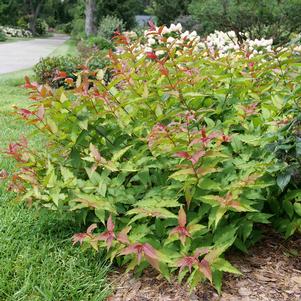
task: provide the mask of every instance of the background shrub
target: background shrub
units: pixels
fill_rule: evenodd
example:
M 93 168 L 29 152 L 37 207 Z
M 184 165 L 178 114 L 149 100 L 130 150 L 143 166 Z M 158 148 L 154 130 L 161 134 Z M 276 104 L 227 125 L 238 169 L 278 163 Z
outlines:
M 101 36 L 92 36 L 83 41 L 83 43 L 87 44 L 88 47 L 96 47 L 98 50 L 111 49 L 113 48 L 113 43 L 109 40 Z
M 70 56 L 57 56 L 53 57 L 42 58 L 34 67 L 34 72 L 37 79 L 39 83 L 49 84 L 51 86 L 56 87 L 64 85 L 64 79 L 60 80 L 55 80 L 58 76 L 58 71 L 63 71 L 67 73 L 67 77 L 73 78 L 75 81 L 76 77 L 74 73 L 80 70 L 79 67 L 81 63 L 78 57 Z
M 7 38 L 3 31 L 0 29 L 0 42 L 6 41 L 7 39 Z
M 41 19 L 37 19 L 36 24 L 36 34 L 40 35 L 41 36 L 45 36 L 48 31 L 48 27 L 49 29 L 48 25 L 45 20 Z
M 100 36 L 110 40 L 113 36 L 115 31 L 117 30 L 120 32 L 124 31 L 125 27 L 125 26 L 122 20 L 114 16 L 107 16 L 103 18 L 102 18 L 99 25 L 98 29 L 98 33 Z
M 73 27 L 71 22 L 67 22 L 69 23 L 61 24 L 60 24 L 55 27 L 56 29 L 56 31 L 68 34 L 71 34 Z
M 34 69 L 35 75 L 39 83 L 46 84 L 56 88 L 62 86 L 66 87 L 70 87 L 70 84 L 66 83 L 65 79 L 67 78 L 72 79 L 74 83 L 77 79 L 78 75 L 82 70 L 84 64 L 88 67 L 90 71 L 97 71 L 104 68 L 108 65 L 108 60 L 104 52 L 99 51 L 95 51 L 87 56 L 80 57 L 74 56 L 65 56 L 49 57 L 41 59 L 39 63 L 35 65 Z M 92 79 L 93 78 L 94 74 L 91 74 Z M 65 73 L 61 76 L 61 72 Z

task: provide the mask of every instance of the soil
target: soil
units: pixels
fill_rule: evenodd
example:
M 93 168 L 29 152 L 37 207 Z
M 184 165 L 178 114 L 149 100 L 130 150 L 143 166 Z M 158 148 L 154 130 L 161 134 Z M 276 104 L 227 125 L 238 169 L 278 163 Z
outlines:
M 113 283 L 115 290 L 112 296 L 108 297 L 108 301 L 218 301 L 301 301 L 301 237 L 295 237 L 285 242 L 278 234 L 273 233 L 268 235 L 254 247 L 250 249 L 249 254 L 244 254 L 237 251 L 232 251 L 226 258 L 244 274 L 240 276 L 225 274 L 221 296 L 207 283 L 201 284 L 191 294 L 185 285 L 179 285 L 176 281 L 169 283 L 163 279 L 153 271 L 147 270 L 141 278 L 136 278 L 131 274 L 120 271 L 115 271 L 110 277 Z

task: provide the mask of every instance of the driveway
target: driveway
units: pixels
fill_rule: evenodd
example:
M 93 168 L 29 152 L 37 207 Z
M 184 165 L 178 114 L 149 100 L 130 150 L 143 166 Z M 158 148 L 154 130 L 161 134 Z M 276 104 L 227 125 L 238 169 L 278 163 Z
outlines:
M 21 41 L 17 42 L 7 43 L 0 44 L 0 74 L 2 74 L 29 68 L 36 64 L 40 58 L 47 56 L 59 46 L 63 44 L 69 37 L 65 35 L 54 35 L 53 37 L 45 39 L 35 39 L 27 41 Z

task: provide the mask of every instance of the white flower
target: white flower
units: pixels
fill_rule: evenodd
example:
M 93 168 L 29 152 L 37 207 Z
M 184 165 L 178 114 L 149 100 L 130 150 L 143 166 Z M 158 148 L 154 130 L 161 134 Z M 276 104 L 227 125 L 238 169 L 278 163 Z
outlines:
M 152 45 L 156 44 L 156 40 L 153 38 L 149 38 L 148 40 L 148 44 L 151 45 Z
M 195 38 L 197 36 L 197 32 L 195 31 L 194 31 L 189 34 L 189 38 Z
M 171 43 L 170 44 L 174 42 L 176 40 L 172 37 L 170 37 L 167 39 L 167 43 Z
M 159 50 L 154 53 L 158 56 L 160 56 L 165 54 L 165 51 L 161 50 Z
M 172 31 L 170 32 L 177 31 L 177 28 L 175 24 L 171 24 L 169 30 Z
M 177 31 L 181 32 L 182 30 L 182 26 L 179 22 L 176 26 Z
M 165 26 L 164 26 L 161 33 L 163 35 L 168 33 L 171 31 Z
M 144 51 L 145 53 L 150 52 L 151 52 L 154 50 L 150 47 L 145 47 Z

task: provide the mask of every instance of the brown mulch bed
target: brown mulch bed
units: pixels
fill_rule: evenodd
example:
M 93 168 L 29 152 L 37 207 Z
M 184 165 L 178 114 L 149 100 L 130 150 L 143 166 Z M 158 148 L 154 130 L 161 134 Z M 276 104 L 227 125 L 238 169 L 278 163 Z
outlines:
M 250 250 L 249 254 L 243 254 L 233 250 L 227 257 L 243 274 L 242 276 L 236 276 L 229 274 L 225 274 L 222 293 L 220 297 L 211 286 L 207 283 L 201 285 L 190 294 L 184 284 L 180 285 L 175 281 L 170 284 L 152 271 L 146 271 L 142 277 L 137 279 L 130 274 L 126 274 L 121 272 L 115 272 L 111 277 L 115 291 L 113 295 L 107 299 L 110 301 L 214 301 L 218 300 L 225 301 L 301 301 L 301 237 L 296 237 L 288 241 L 284 240 L 274 233 L 264 239 Z

